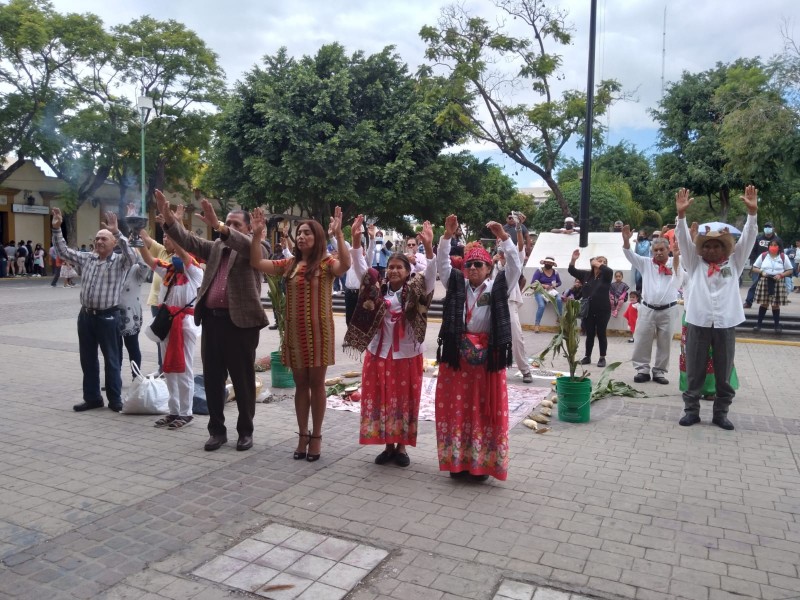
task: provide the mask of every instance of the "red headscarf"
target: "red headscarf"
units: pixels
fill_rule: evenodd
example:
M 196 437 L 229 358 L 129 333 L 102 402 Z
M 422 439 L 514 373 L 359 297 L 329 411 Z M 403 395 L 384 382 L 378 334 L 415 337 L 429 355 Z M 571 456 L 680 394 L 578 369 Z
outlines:
M 477 260 L 485 262 L 490 266 L 492 265 L 492 257 L 484 247 L 478 242 L 471 242 L 465 246 L 464 266 L 469 261 Z M 466 269 L 462 269 L 465 275 L 467 275 Z

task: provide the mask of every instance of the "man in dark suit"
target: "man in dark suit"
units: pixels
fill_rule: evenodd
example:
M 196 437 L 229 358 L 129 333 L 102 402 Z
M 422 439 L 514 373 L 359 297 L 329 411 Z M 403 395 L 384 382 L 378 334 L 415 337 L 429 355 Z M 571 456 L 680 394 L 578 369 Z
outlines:
M 168 201 L 159 190 L 155 194 L 160 214 L 164 216 L 164 229 L 174 243 L 207 262 L 206 268 L 195 306 L 194 321 L 202 325 L 201 352 L 209 414 L 208 428 L 210 436 L 204 447 L 206 451 L 214 451 L 227 442 L 224 412 L 226 378 L 230 375 L 233 385 L 239 414 L 237 424 L 238 439 L 237 450 L 248 450 L 253 444 L 253 420 L 255 413 L 255 354 L 259 339 L 259 330 L 269 323 L 261 304 L 261 274 L 250 267 L 249 255 L 251 227 L 247 211 L 239 210 L 229 212 L 224 223 L 218 220 L 213 207 L 207 199 L 202 200 L 202 220 L 221 235 L 217 240 L 209 241 L 187 232 L 171 210 Z

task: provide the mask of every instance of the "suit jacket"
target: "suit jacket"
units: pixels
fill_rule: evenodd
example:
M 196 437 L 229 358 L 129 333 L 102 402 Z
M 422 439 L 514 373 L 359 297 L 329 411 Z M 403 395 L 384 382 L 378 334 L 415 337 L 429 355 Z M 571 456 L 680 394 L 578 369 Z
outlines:
M 218 272 L 223 252 L 227 246 L 231 249 L 228 263 L 227 284 L 227 292 L 230 315 L 232 323 L 240 328 L 263 327 L 269 323 L 261 302 L 261 273 L 250 266 L 250 249 L 251 237 L 229 227 L 230 235 L 225 238 L 221 237 L 213 241 L 200 238 L 186 230 L 178 221 L 165 229 L 172 240 L 190 253 L 206 261 L 206 267 L 202 283 L 199 289 L 194 315 L 195 323 L 200 325 L 206 312 L 205 303 L 206 294 Z

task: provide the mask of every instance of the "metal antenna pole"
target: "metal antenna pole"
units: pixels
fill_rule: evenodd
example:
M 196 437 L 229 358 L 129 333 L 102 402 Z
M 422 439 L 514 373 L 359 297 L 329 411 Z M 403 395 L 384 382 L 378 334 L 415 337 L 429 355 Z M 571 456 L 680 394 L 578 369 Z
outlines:
M 587 88 L 587 101 L 584 148 L 583 176 L 581 182 L 580 214 L 579 219 L 580 232 L 579 246 L 583 248 L 588 246 L 589 213 L 591 181 L 592 141 L 594 106 L 594 81 L 595 59 L 595 41 L 597 6 L 596 0 L 591 0 L 591 7 Z

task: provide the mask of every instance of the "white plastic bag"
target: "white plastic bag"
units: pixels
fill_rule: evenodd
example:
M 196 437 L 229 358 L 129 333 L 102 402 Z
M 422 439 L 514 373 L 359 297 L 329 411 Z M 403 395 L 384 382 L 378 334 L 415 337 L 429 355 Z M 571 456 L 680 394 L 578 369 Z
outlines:
M 169 413 L 168 403 L 169 393 L 166 383 L 162 376 L 156 377 L 151 375 L 143 376 L 136 362 L 132 362 L 131 366 L 135 376 L 127 397 L 123 400 L 122 413 L 129 414 L 161 415 Z

